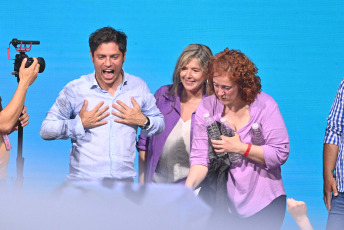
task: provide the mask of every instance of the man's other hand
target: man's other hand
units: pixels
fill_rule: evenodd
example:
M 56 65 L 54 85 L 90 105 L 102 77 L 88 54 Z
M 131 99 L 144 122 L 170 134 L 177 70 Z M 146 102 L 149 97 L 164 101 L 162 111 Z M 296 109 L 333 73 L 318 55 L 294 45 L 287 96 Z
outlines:
M 113 111 L 112 114 L 122 119 L 116 119 L 113 121 L 120 123 L 131 125 L 134 125 L 143 126 L 147 119 L 145 115 L 142 113 L 139 105 L 132 96 L 131 100 L 133 107 L 133 108 L 128 107 L 126 104 L 119 100 L 115 101 L 120 105 L 113 104 L 112 106 L 120 112 L 117 112 Z

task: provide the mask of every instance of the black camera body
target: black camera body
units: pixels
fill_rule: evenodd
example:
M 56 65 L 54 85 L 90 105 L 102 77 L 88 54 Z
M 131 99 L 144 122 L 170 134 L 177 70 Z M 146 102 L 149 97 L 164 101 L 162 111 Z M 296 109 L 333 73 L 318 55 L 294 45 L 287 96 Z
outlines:
M 21 66 L 23 59 L 27 58 L 27 63 L 26 61 L 25 67 L 28 68 L 33 62 L 34 61 L 33 58 L 29 58 L 24 52 L 20 52 L 19 54 L 16 54 L 15 58 L 14 67 L 14 71 L 19 73 L 19 70 Z M 45 67 L 45 61 L 42 57 L 38 57 L 37 60 L 38 60 L 38 64 L 40 64 L 39 73 L 42 73 L 44 71 Z
M 39 45 L 40 43 L 39 41 L 19 40 L 15 38 L 9 43 L 14 46 L 15 50 L 19 52 L 19 54 L 16 54 L 14 61 L 14 71 L 16 71 L 12 74 L 15 75 L 18 79 L 19 81 L 19 72 L 22 62 L 26 57 L 27 59 L 27 63 L 26 61 L 25 67 L 27 68 L 32 65 L 33 61 L 34 61 L 33 58 L 29 58 L 27 54 L 25 54 L 25 52 L 29 52 L 31 49 L 32 45 Z M 37 59 L 40 66 L 39 71 L 39 73 L 42 73 L 45 69 L 45 61 L 42 57 L 38 57 Z M 8 47 L 8 59 L 11 60 L 10 57 L 10 52 Z M 17 46 L 20 45 L 19 47 Z

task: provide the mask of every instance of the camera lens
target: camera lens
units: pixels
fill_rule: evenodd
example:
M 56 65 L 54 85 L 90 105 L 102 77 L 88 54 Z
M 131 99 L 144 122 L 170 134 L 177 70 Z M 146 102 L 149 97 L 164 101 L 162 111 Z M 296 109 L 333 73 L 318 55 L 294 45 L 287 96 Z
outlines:
M 38 64 L 40 64 L 39 73 L 42 73 L 45 69 L 45 61 L 42 57 L 38 57 L 37 60 L 38 60 Z M 34 60 L 32 59 L 34 58 L 28 58 L 26 63 L 25 66 L 27 69 L 32 64 Z
M 39 73 L 42 73 L 45 69 L 45 60 L 41 57 L 36 58 L 38 59 L 38 64 L 40 64 Z

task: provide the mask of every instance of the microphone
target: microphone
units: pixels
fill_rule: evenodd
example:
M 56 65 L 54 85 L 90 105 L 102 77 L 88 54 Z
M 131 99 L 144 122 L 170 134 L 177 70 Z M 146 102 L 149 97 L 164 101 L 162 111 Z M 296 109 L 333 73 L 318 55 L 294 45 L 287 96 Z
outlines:
M 14 69 L 15 72 L 11 73 L 14 75 L 18 78 L 18 83 L 19 81 L 19 70 L 21 66 L 21 64 L 24 58 L 28 58 L 26 63 L 25 68 L 28 68 L 33 62 L 33 58 L 29 58 L 25 53 L 25 52 L 29 52 L 31 49 L 32 45 L 39 45 L 41 41 L 21 40 L 16 39 L 18 38 L 13 38 L 11 42 L 9 43 L 14 46 L 16 51 L 21 52 L 15 56 Z M 45 61 L 42 57 L 38 57 L 37 59 L 39 64 L 40 64 L 39 73 L 43 72 L 45 68 Z M 11 60 L 9 50 L 10 52 L 10 48 L 8 48 L 8 59 Z
M 16 47 L 18 44 L 28 44 L 39 45 L 40 43 L 40 41 L 35 41 L 23 40 L 19 40 L 15 38 L 14 39 L 13 38 L 11 42 L 12 44 L 12 45 Z

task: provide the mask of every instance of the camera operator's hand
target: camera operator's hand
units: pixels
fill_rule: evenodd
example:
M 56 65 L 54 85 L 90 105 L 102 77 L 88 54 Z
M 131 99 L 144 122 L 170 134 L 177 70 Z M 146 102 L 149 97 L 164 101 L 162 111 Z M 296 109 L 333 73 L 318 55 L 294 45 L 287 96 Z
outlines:
M 32 64 L 27 68 L 25 68 L 25 65 L 27 61 L 27 58 L 26 58 L 22 60 L 21 66 L 19 72 L 20 84 L 23 84 L 28 87 L 34 82 L 38 75 L 40 64 L 39 66 L 38 62 L 37 58 L 33 58 L 34 60 Z
M 28 125 L 29 123 L 29 116 L 27 112 L 27 108 L 25 105 L 21 113 L 22 114 L 19 118 L 17 123 L 13 128 L 11 132 L 11 133 L 18 130 L 19 126 L 18 125 L 20 121 L 21 126 L 24 127 Z
M 27 112 L 27 108 L 25 105 L 22 112 L 22 114 L 19 118 L 19 121 L 22 127 L 24 127 L 28 125 L 29 123 L 29 116 Z

